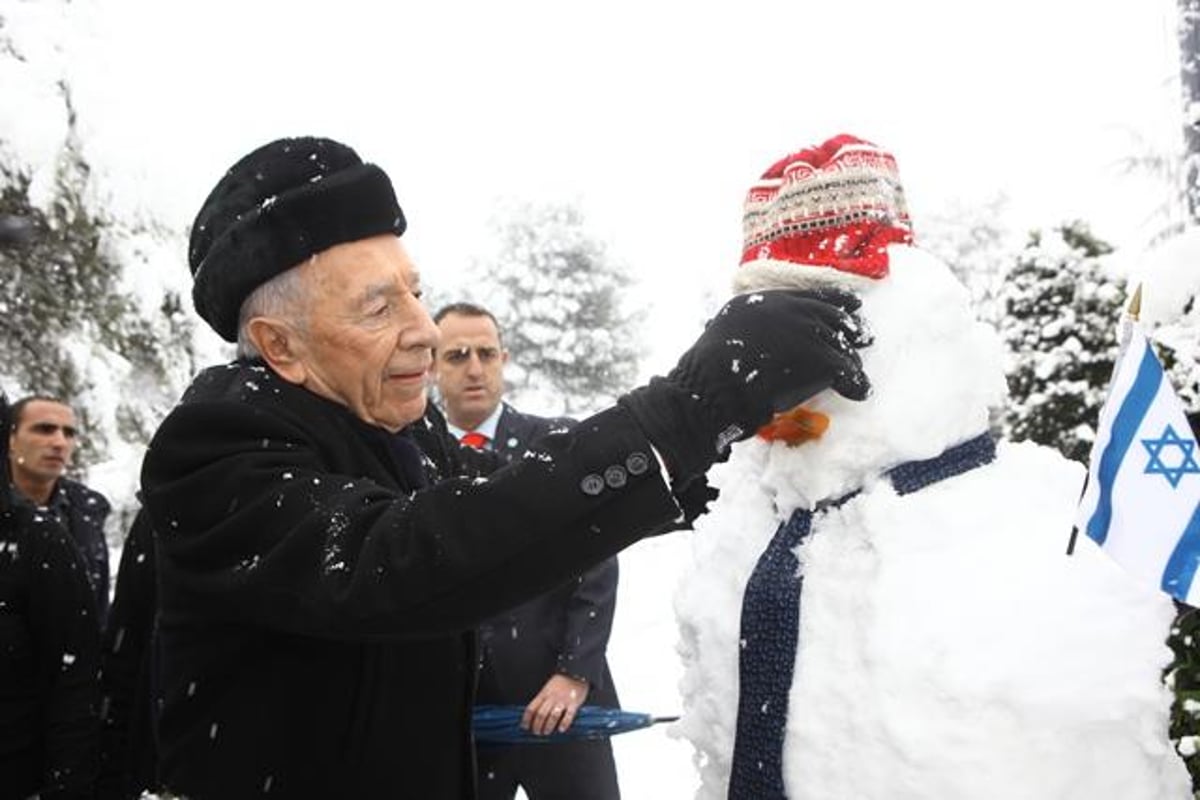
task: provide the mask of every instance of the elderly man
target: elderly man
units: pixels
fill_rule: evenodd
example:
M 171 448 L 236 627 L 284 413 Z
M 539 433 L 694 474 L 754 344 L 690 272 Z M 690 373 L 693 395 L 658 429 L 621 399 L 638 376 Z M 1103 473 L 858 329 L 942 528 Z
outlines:
M 856 349 L 863 344 L 850 298 L 789 292 L 755 294 L 727 304 L 670 374 L 624 396 L 617 406 L 540 440 L 526 457 L 486 478 L 452 474 L 473 463 L 445 449 L 432 462 L 412 436 L 427 438 L 425 382 L 438 332 L 421 304 L 418 272 L 400 238 L 407 224 L 386 175 L 343 144 L 305 137 L 268 143 L 233 165 L 208 196 L 193 227 L 190 251 L 196 309 L 220 335 L 239 344 L 239 361 L 201 373 L 155 434 L 142 470 L 143 499 L 157 537 L 160 603 L 156 648 L 161 708 L 157 731 L 164 788 L 195 800 L 261 797 L 473 798 L 470 718 L 475 677 L 474 626 L 485 618 L 535 596 L 696 511 L 680 502 L 713 462 L 780 410 L 828 387 L 858 398 L 868 390 Z
M 618 578 L 618 560 L 613 557 L 543 594 L 480 624 L 480 668 L 477 704 L 524 705 L 523 726 L 540 735 L 570 728 L 581 705 L 620 706 L 605 654 L 615 612 Z M 450 433 L 464 443 L 500 453 L 507 460 L 519 457 L 534 441 L 554 427 L 569 427 L 573 422 L 523 414 L 503 400 L 504 366 L 508 360 L 495 316 L 481 306 L 462 302 L 443 307 L 433 316 L 440 333 L 433 373 Z M 620 795 L 612 749 L 607 739 L 544 744 L 480 745 L 477 750 L 478 789 L 481 800 L 511 800 L 520 786 L 530 800 L 616 800 Z
M 69 405 L 54 398 L 34 395 L 20 399 L 12 407 L 12 423 L 9 442 L 11 479 L 16 490 L 34 505 L 47 511 L 71 534 L 87 566 L 87 573 L 97 611 L 95 619 L 102 626 L 108 610 L 110 572 L 104 526 L 111 509 L 109 501 L 100 493 L 77 481 L 65 477 L 64 472 L 71 466 L 78 440 L 78 425 L 74 411 Z

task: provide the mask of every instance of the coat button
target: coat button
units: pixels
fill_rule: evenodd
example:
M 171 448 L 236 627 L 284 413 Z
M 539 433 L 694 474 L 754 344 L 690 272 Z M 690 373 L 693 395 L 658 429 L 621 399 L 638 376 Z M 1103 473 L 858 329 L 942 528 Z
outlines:
M 649 466 L 649 458 L 645 453 L 639 452 L 635 452 L 626 458 L 626 468 L 630 474 L 635 476 L 640 475 L 646 472 Z
M 605 481 L 600 475 L 593 473 L 584 477 L 580 483 L 580 487 L 583 492 L 590 496 L 595 496 L 600 494 L 603 490 L 605 486 Z
M 622 467 L 617 465 L 611 465 L 605 471 L 604 476 L 604 480 L 607 485 L 612 488 L 617 489 L 622 487 L 626 484 L 627 478 L 626 470 Z

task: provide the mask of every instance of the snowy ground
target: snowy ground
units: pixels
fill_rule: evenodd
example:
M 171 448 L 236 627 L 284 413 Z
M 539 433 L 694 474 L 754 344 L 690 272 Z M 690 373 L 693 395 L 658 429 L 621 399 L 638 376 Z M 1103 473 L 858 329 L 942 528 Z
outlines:
M 682 709 L 678 686 L 683 669 L 675 649 L 678 638 L 673 602 L 675 587 L 691 556 L 690 533 L 679 532 L 639 542 L 619 555 L 620 577 L 615 623 L 607 653 L 623 708 L 660 715 L 678 715 Z M 688 742 L 669 736 L 669 725 L 658 725 L 648 729 L 624 734 L 613 739 L 623 799 L 630 800 L 692 798 L 700 782 L 692 765 L 693 748 Z

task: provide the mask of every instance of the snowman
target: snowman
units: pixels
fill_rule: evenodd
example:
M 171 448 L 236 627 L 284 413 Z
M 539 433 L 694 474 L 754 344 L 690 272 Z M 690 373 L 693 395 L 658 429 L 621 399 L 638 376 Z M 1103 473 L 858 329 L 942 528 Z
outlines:
M 995 441 L 988 431 L 989 411 L 1006 400 L 1001 348 L 993 331 L 973 318 L 967 292 L 945 265 L 915 245 L 894 157 L 869 142 L 845 135 L 780 160 L 749 190 L 744 211 L 745 247 L 734 290 L 837 287 L 858 293 L 875 342 L 862 353 L 873 395 L 858 404 L 826 391 L 767 426 L 709 474 L 722 495 L 696 526 L 693 555 L 676 595 L 684 671 L 681 687 L 684 715 L 674 732 L 692 742 L 701 784 L 697 798 L 744 800 L 1180 800 L 1192 797 L 1187 772 L 1167 737 L 1171 697 L 1161 675 L 1171 656 L 1165 642 L 1174 611 L 1170 600 L 1134 582 L 1083 536 L 1071 556 L 1066 551 L 1084 477 L 1084 467 L 1038 445 Z

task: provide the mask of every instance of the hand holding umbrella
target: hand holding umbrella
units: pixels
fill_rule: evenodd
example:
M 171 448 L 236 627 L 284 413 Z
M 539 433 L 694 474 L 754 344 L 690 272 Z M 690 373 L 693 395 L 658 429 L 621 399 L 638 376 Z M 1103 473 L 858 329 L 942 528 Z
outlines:
M 564 731 L 553 731 L 548 735 L 539 735 L 523 727 L 521 723 L 524 708 L 514 705 L 483 705 L 474 707 L 473 728 L 476 742 L 482 744 L 549 744 L 570 741 L 603 739 L 622 733 L 648 727 L 655 724 L 678 720 L 677 716 L 657 717 L 649 714 L 596 706 L 581 706 L 577 708 L 572 725 Z
M 562 674 L 552 675 L 536 696 L 526 707 L 521 717 L 521 728 L 534 734 L 544 736 L 556 732 L 566 732 L 571 726 L 578 710 L 584 703 L 588 694 L 589 686 L 586 680 Z

